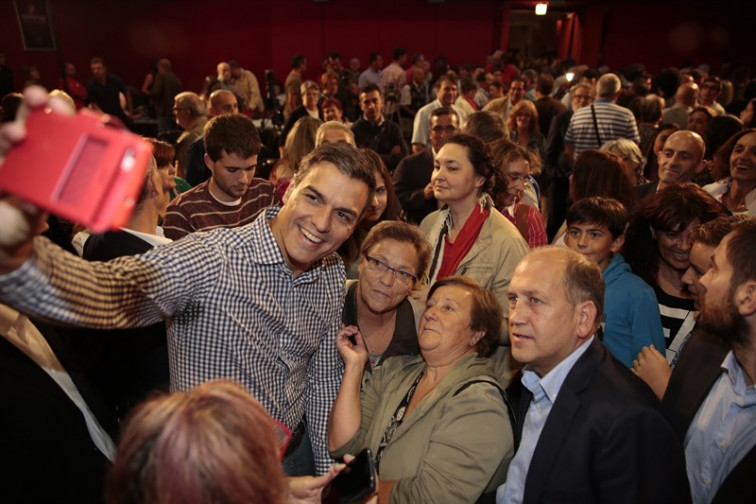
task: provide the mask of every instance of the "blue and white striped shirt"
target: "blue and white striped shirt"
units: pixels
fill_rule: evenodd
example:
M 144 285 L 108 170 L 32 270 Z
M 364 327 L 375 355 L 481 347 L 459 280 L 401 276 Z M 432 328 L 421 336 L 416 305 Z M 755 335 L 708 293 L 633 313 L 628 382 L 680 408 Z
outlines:
M 599 99 L 594 102 L 599 134 L 602 143 L 612 140 L 626 138 L 640 144 L 639 132 L 632 112 L 605 99 Z M 574 145 L 575 157 L 586 150 L 600 148 L 597 137 L 591 107 L 584 107 L 573 114 L 563 142 Z

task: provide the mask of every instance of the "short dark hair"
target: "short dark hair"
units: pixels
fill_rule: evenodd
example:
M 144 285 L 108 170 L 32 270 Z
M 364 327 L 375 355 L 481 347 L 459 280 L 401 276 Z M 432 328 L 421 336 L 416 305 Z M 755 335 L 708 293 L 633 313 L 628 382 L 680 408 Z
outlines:
M 715 76 L 709 76 L 704 79 L 703 83 L 711 82 L 717 85 L 718 89 L 721 90 L 722 86 L 722 82 L 720 78 Z
M 243 159 L 259 154 L 261 150 L 261 140 L 257 129 L 251 119 L 239 114 L 224 114 L 211 119 L 204 127 L 204 139 L 205 151 L 213 161 L 218 161 L 224 153 L 237 155 Z
M 291 67 L 292 69 L 296 69 L 300 67 L 305 61 L 306 59 L 303 55 L 299 54 L 297 54 L 292 58 Z
M 461 80 L 460 86 L 460 90 L 462 94 L 479 89 L 476 83 L 472 78 L 466 77 Z
M 536 84 L 536 88 L 538 92 L 542 95 L 546 96 L 551 94 L 553 90 L 554 86 L 554 80 L 552 76 L 548 74 L 542 74 L 537 80 Z
M 451 84 L 455 86 L 457 85 L 453 78 L 448 75 L 445 74 L 440 76 L 437 80 L 434 85 L 434 91 L 438 91 L 441 87 L 444 81 Z
M 380 56 L 380 53 L 378 52 L 371 52 L 369 56 L 369 62 L 372 63 L 377 60 Z
M 619 237 L 623 235 L 628 222 L 629 216 L 628 211 L 622 203 L 615 199 L 603 197 L 590 197 L 581 200 L 571 205 L 566 215 L 566 223 L 568 227 L 574 224 L 593 224 L 607 228 L 615 240 Z
M 328 53 L 328 58 L 333 59 L 341 59 L 340 53 L 336 51 L 332 51 Z
M 393 58 L 394 60 L 398 60 L 401 56 L 408 54 L 407 53 L 406 49 L 402 47 L 398 47 L 393 50 Z
M 382 96 L 382 93 L 380 88 L 377 84 L 369 83 L 371 84 L 367 84 L 362 88 L 361 88 L 359 93 L 360 95 L 365 94 L 376 91 Z
M 99 57 L 93 57 L 90 61 L 90 65 L 97 64 L 101 64 L 104 66 L 106 66 L 104 61 L 103 58 Z
M 426 273 L 430 261 L 431 249 L 430 245 L 418 226 L 396 220 L 386 220 L 373 226 L 365 238 L 362 244 L 361 251 L 362 255 L 368 254 L 375 245 L 387 239 L 391 239 L 403 243 L 407 243 L 413 246 L 417 255 L 417 266 L 414 273 L 421 280 Z
M 240 68 L 240 64 L 235 60 L 231 60 L 227 62 L 230 68 Z
M 733 216 L 725 215 L 716 218 L 708 222 L 701 224 L 692 230 L 690 241 L 700 243 L 712 247 L 716 247 L 728 233 L 732 231 L 735 226 L 742 222 L 746 221 L 752 217 L 742 214 Z
M 455 110 L 450 107 L 441 107 L 436 109 L 431 113 L 430 118 L 435 117 L 445 116 L 447 115 L 456 117 L 459 123 L 459 115 Z
M 341 173 L 352 179 L 365 183 L 369 189 L 368 197 L 364 211 L 371 204 L 376 185 L 373 169 L 359 150 L 347 144 L 341 143 L 325 143 L 316 148 L 309 154 L 303 158 L 292 180 L 291 185 L 295 186 L 304 179 L 308 172 L 316 165 L 323 163 L 333 164 Z
M 427 296 L 429 300 L 437 289 L 447 286 L 455 286 L 463 288 L 472 294 L 472 306 L 470 316 L 470 326 L 473 331 L 483 331 L 484 335 L 477 343 L 475 349 L 478 355 L 484 357 L 490 357 L 498 346 L 501 334 L 501 322 L 503 318 L 503 311 L 501 305 L 493 294 L 479 285 L 472 279 L 461 276 L 452 276 L 436 281 L 430 289 Z

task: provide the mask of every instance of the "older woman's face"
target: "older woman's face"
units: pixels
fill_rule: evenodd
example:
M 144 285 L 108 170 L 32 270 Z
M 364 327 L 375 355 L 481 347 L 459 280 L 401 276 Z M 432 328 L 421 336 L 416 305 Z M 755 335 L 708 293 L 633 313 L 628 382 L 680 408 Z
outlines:
M 158 170 L 160 175 L 162 186 L 164 192 L 169 192 L 176 188 L 176 182 L 174 178 L 176 174 L 176 170 L 173 164 L 166 164 L 168 165 L 161 166 Z
M 416 249 L 412 244 L 388 238 L 380 241 L 370 248 L 362 258 L 359 267 L 359 274 L 358 295 L 365 305 L 374 313 L 385 313 L 395 309 L 409 294 L 414 285 L 414 281 L 409 277 L 416 275 L 418 267 L 418 257 Z
M 730 159 L 730 163 L 731 167 L 730 172 L 733 179 L 741 183 L 746 183 L 750 184 L 756 182 L 756 133 L 750 133 L 741 137 L 737 142 L 733 149 Z
M 337 106 L 331 106 L 324 109 L 323 112 L 324 119 L 326 122 L 331 121 L 335 121 L 342 122 L 342 113 Z
M 308 89 L 303 97 L 303 101 L 306 108 L 313 110 L 317 108 L 317 104 L 320 94 L 317 88 L 312 88 Z
M 421 351 L 426 361 L 432 359 L 434 363 L 445 362 L 450 363 L 463 356 L 475 350 L 475 345 L 483 335 L 471 329 L 471 315 L 473 304 L 473 294 L 466 288 L 455 285 L 448 285 L 436 289 L 433 294 L 426 302 L 426 308 L 421 319 L 418 340 Z
M 479 191 L 485 181 L 483 177 L 477 174 L 468 156 L 467 148 L 458 144 L 448 143 L 440 149 L 436 158 L 431 180 L 434 196 L 439 201 L 452 205 L 459 202 L 464 202 L 470 199 L 477 199 Z

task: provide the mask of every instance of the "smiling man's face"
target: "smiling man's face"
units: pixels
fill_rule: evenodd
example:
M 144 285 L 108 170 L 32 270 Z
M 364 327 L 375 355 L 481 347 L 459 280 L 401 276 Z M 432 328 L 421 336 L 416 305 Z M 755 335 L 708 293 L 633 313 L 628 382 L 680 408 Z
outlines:
M 294 276 L 306 271 L 315 262 L 335 251 L 352 233 L 367 204 L 370 190 L 366 183 L 352 178 L 343 173 L 332 163 L 322 162 L 309 169 L 307 173 L 284 197 L 284 203 L 279 213 L 270 223 L 273 234 L 282 253 Z

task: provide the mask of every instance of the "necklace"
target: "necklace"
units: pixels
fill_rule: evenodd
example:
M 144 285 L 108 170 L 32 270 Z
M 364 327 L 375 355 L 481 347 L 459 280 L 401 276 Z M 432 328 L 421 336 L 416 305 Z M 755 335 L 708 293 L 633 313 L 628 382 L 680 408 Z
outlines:
M 357 323 L 368 351 L 371 367 L 375 367 L 380 362 L 381 358 L 392 338 L 396 322 L 396 312 L 395 310 L 388 324 L 383 324 L 377 331 L 371 331 L 368 337 L 368 331 L 364 330 L 365 326 L 360 315 L 360 307 L 358 302 L 356 308 Z M 377 348 L 382 348 L 379 352 Z

